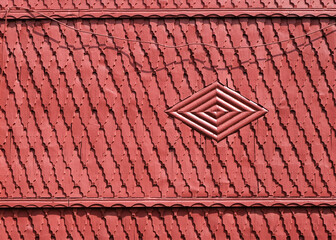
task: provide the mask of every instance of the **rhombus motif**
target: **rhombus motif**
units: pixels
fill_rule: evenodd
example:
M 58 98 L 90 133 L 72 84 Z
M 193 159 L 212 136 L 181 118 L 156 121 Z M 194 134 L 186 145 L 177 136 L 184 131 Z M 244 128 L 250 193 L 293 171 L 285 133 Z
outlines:
M 166 111 L 170 115 L 180 120 L 194 129 L 207 136 L 219 141 L 246 125 L 267 113 L 267 110 L 236 92 L 218 82 L 214 82 L 201 90 L 182 101 Z

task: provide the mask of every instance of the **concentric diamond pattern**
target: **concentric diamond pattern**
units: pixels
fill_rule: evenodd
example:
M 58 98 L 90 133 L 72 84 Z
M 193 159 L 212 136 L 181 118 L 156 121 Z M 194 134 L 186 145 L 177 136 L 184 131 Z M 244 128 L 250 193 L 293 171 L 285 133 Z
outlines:
M 222 140 L 225 137 L 267 113 L 267 110 L 236 92 L 218 82 L 214 82 L 208 86 L 167 110 L 167 113 L 180 120 L 194 129 L 218 141 Z

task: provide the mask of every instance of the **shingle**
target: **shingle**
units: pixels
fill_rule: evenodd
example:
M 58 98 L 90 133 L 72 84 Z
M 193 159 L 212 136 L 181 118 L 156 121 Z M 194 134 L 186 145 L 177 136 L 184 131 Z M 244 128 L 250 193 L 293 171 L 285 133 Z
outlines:
M 48 20 L 22 20 L 8 23 L 2 55 L 6 57 L 2 66 L 4 73 L 0 80 L 0 200 L 17 199 L 23 204 L 28 204 L 27 198 L 49 200 L 53 205 L 52 198 L 67 199 L 71 198 L 88 199 L 92 198 L 115 199 L 121 204 L 126 200 L 158 199 L 188 198 L 203 199 L 229 198 L 233 201 L 248 197 L 253 201 L 277 198 L 281 200 L 297 197 L 301 199 L 334 196 L 336 190 L 335 157 L 335 61 L 334 26 L 294 40 L 253 48 L 231 49 L 237 47 L 270 43 L 303 35 L 334 23 L 331 18 L 308 19 L 294 18 L 203 18 L 123 19 L 69 19 L 64 23 L 83 30 L 143 41 L 136 42 L 93 36 L 60 26 Z M 158 236 L 176 238 L 229 238 L 312 237 L 325 238 L 334 234 L 334 208 L 267 208 L 262 210 L 247 208 L 214 209 L 180 208 L 103 209 L 23 209 L 12 212 L 1 210 L 2 232 L 9 238 L 57 237 L 63 239 L 70 235 L 74 238 L 103 238 L 113 234 L 117 238 L 154 238 Z M 266 115 L 218 142 L 208 138 L 167 114 L 166 110 L 216 81 L 268 109 Z M 217 6 L 212 1 L 180 1 L 173 4 L 176 8 L 197 7 L 275 7 L 298 8 L 331 6 L 329 2 L 317 1 L 310 3 L 283 1 L 254 2 L 234 1 L 232 5 L 219 0 Z M 113 3 L 87 1 L 59 4 L 45 1 L 43 5 L 29 1 L 30 5 L 39 8 L 68 8 L 76 6 L 80 9 L 92 7 L 159 8 L 170 3 L 152 1 L 134 2 L 117 1 Z M 201 42 L 230 49 L 221 49 L 198 45 L 189 45 L 175 49 L 148 43 L 154 42 L 166 45 L 181 45 Z

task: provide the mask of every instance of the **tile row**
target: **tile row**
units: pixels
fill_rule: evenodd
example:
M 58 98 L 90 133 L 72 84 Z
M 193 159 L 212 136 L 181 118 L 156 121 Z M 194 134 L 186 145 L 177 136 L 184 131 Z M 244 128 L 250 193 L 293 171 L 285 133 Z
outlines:
M 264 209 L 258 208 L 235 208 L 231 209 L 223 208 L 158 208 L 148 209 L 144 208 L 124 209 L 59 209 L 28 209 L 0 210 L 0 232 L 3 239 L 114 239 L 274 239 L 336 239 L 335 226 L 335 208 L 268 208 Z
M 88 0 L 55 1 L 45 0 L 40 1 L 34 0 L 25 0 L 23 1 L 11 0 L 0 3 L 0 6 L 4 8 L 14 6 L 29 7 L 35 9 L 99 9 L 103 8 L 118 9 L 157 9 L 164 8 L 169 9 L 182 8 L 195 8 L 199 9 L 206 8 L 214 8 L 218 9 L 223 8 L 229 9 L 240 8 L 303 8 L 331 8 L 335 7 L 335 2 L 326 0 L 299 1 L 299 0 L 291 1 L 293 0 L 280 0 L 270 1 L 260 0 L 251 2 L 246 0 L 242 1 L 238 0 L 224 1 L 219 0 L 213 1 L 200 0 L 189 1 L 185 0 L 181 1 L 173 0 L 174 1 L 156 0 L 157 1 L 149 0 L 136 1 L 132 0 L 127 1 L 123 0 L 116 0 L 112 1 L 102 0 L 98 1 Z

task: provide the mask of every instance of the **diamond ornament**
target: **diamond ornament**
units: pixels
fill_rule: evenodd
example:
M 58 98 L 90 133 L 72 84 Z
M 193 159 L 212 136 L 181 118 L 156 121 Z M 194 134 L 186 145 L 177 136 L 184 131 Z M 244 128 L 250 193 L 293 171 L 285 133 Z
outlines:
M 241 95 L 233 90 L 225 86 L 218 82 L 214 82 L 201 90 L 175 105 L 166 111 L 168 114 L 180 120 L 192 128 L 205 135 L 218 141 L 219 141 L 267 113 L 267 109 L 266 109 Z

